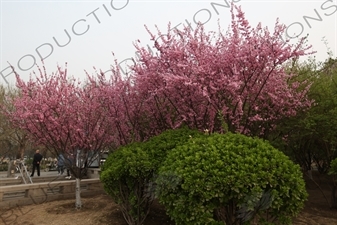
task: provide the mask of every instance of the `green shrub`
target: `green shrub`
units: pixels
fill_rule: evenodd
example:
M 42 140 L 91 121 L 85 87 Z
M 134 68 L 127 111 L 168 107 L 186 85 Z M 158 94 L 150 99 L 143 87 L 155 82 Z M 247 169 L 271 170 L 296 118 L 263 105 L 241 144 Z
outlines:
M 8 171 L 8 164 L 6 163 L 2 163 L 4 164 L 0 164 L 0 171 Z
M 165 158 L 167 152 L 178 145 L 187 141 L 193 136 L 202 135 L 198 132 L 184 128 L 182 129 L 164 131 L 161 135 L 152 138 L 148 141 L 143 143 L 135 143 L 122 147 L 110 154 L 102 167 L 102 170 L 100 178 L 103 183 L 105 191 L 112 196 L 115 202 L 120 205 L 125 219 L 128 224 L 142 224 L 149 212 L 149 208 L 154 198 L 155 188 L 154 178 L 160 165 Z
M 238 134 L 226 133 L 228 134 L 215 134 L 199 138 L 194 138 L 183 145 L 178 146 L 170 152 L 159 170 L 159 176 L 157 180 L 157 194 L 161 203 L 165 206 L 168 214 L 178 224 L 188 225 L 223 224 L 249 224 L 253 222 L 257 224 L 289 224 L 292 217 L 296 215 L 303 206 L 307 195 L 299 166 L 294 164 L 290 159 L 281 152 L 275 149 L 267 142 L 255 138 L 251 138 Z
M 154 136 L 144 143 L 143 147 L 145 151 L 149 154 L 151 158 L 151 162 L 153 163 L 154 174 L 156 174 L 160 166 L 166 158 L 167 153 L 176 147 L 185 143 L 189 140 L 195 138 L 200 137 L 205 135 L 197 130 L 193 130 L 186 128 L 182 128 L 174 130 L 168 130 L 164 132 L 157 136 Z
M 335 159 L 331 161 L 330 166 L 330 168 L 328 174 L 333 175 L 337 175 L 337 158 L 335 158 Z
M 110 154 L 103 166 L 100 178 L 103 183 L 104 189 L 114 200 L 121 208 L 124 218 L 129 225 L 135 224 L 136 225 L 142 225 L 149 212 L 149 208 L 153 200 L 153 196 L 149 191 L 149 184 L 152 177 L 152 165 L 148 155 L 141 147 L 142 143 L 133 143 L 133 144 L 123 147 Z

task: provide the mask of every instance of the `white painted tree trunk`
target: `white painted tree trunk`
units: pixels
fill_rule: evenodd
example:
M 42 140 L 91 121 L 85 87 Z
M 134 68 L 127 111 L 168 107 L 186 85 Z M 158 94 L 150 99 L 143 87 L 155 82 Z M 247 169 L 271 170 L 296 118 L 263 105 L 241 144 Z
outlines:
M 13 175 L 15 171 L 15 169 L 14 160 L 10 160 L 9 164 L 8 162 L 8 167 L 7 176 L 8 178 L 13 176 Z
M 81 192 L 80 181 L 82 181 L 78 178 L 76 178 L 76 201 L 75 205 L 76 209 L 81 209 L 82 205 L 81 198 Z
M 77 171 L 76 169 L 77 174 L 76 179 L 76 201 L 75 205 L 76 209 L 81 209 L 82 205 L 81 201 L 81 197 L 80 192 L 81 194 L 80 185 L 80 174 L 82 164 L 81 166 L 80 156 L 81 150 L 77 150 L 76 159 L 76 163 Z

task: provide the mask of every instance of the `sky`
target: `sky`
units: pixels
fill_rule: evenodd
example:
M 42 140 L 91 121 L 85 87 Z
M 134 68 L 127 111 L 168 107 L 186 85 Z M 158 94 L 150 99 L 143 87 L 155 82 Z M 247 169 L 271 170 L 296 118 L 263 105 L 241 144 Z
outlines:
M 228 0 L 170 0 L 113 0 L 109 1 L 61 0 L 38 0 L 34 1 L 26 0 L 0 0 L 0 84 L 15 85 L 15 77 L 10 65 L 12 65 L 23 80 L 27 81 L 34 71 L 38 71 L 36 65 L 42 66 L 41 57 L 48 73 L 54 73 L 59 65 L 64 69 L 66 62 L 69 74 L 79 79 L 85 79 L 85 73 L 93 74 L 97 71 L 108 71 L 116 58 L 123 72 L 127 72 L 127 66 L 132 64 L 130 58 L 138 59 L 133 44 L 136 40 L 140 40 L 142 46 L 152 48 L 152 43 L 149 35 L 145 28 L 145 24 L 150 31 L 156 34 L 156 25 L 165 35 L 169 23 L 178 29 L 188 25 L 195 29 L 197 22 L 204 23 L 206 31 L 217 31 L 219 22 L 222 28 L 226 31 L 231 21 L 230 9 L 226 6 L 232 1 Z M 323 0 L 319 1 L 299 0 L 288 1 L 282 0 L 255 1 L 251 0 L 234 0 L 235 4 L 241 7 L 252 27 L 255 27 L 260 21 L 263 27 L 267 26 L 272 32 L 277 18 L 287 27 L 285 37 L 289 38 L 292 42 L 296 42 L 296 36 L 302 37 L 308 35 L 308 43 L 313 46 L 313 50 L 318 52 L 314 55 L 318 61 L 323 61 L 328 58 L 329 51 L 335 59 L 337 52 L 337 0 Z

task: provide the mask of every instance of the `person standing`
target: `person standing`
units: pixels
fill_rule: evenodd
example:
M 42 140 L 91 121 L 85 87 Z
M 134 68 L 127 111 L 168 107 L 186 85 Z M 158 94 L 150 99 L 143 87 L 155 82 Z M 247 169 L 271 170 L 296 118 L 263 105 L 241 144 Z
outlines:
M 64 171 L 64 156 L 61 154 L 60 154 L 57 161 L 57 165 L 58 175 L 63 175 Z
M 71 179 L 71 169 L 73 166 L 73 154 L 70 154 L 69 158 L 66 159 L 65 164 L 67 172 L 67 177 L 66 175 L 65 179 Z
M 31 177 L 33 177 L 34 176 L 35 168 L 37 169 L 37 175 L 40 176 L 40 163 L 43 157 L 39 152 L 39 150 L 36 150 L 36 153 L 34 154 L 33 161 L 33 167 Z

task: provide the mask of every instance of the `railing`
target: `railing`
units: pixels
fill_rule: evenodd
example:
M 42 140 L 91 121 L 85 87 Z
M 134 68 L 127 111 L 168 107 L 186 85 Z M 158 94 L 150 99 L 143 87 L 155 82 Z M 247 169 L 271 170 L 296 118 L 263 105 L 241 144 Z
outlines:
M 38 177 L 33 177 L 31 178 L 34 184 L 35 183 L 54 182 L 57 181 L 63 181 L 65 180 L 65 176 L 42 176 Z M 20 174 L 15 177 L 7 178 L 6 177 L 0 178 L 0 186 L 14 185 L 17 184 L 25 184 Z M 97 177 L 89 177 L 92 178 L 99 178 Z
M 29 183 L 33 183 L 29 173 L 27 169 L 27 167 L 24 162 L 25 161 L 19 160 L 17 160 L 16 165 L 17 163 L 16 167 L 19 171 L 21 175 L 21 177 L 25 184 Z
M 39 204 L 50 201 L 64 199 L 75 198 L 75 180 L 60 181 L 56 179 L 56 181 L 40 183 L 29 184 L 13 185 L 0 186 L 0 208 L 7 207 L 11 207 L 34 204 Z M 98 178 L 93 179 L 85 179 L 81 180 L 81 196 L 85 197 L 88 196 L 93 196 L 99 194 L 104 193 L 102 184 Z

